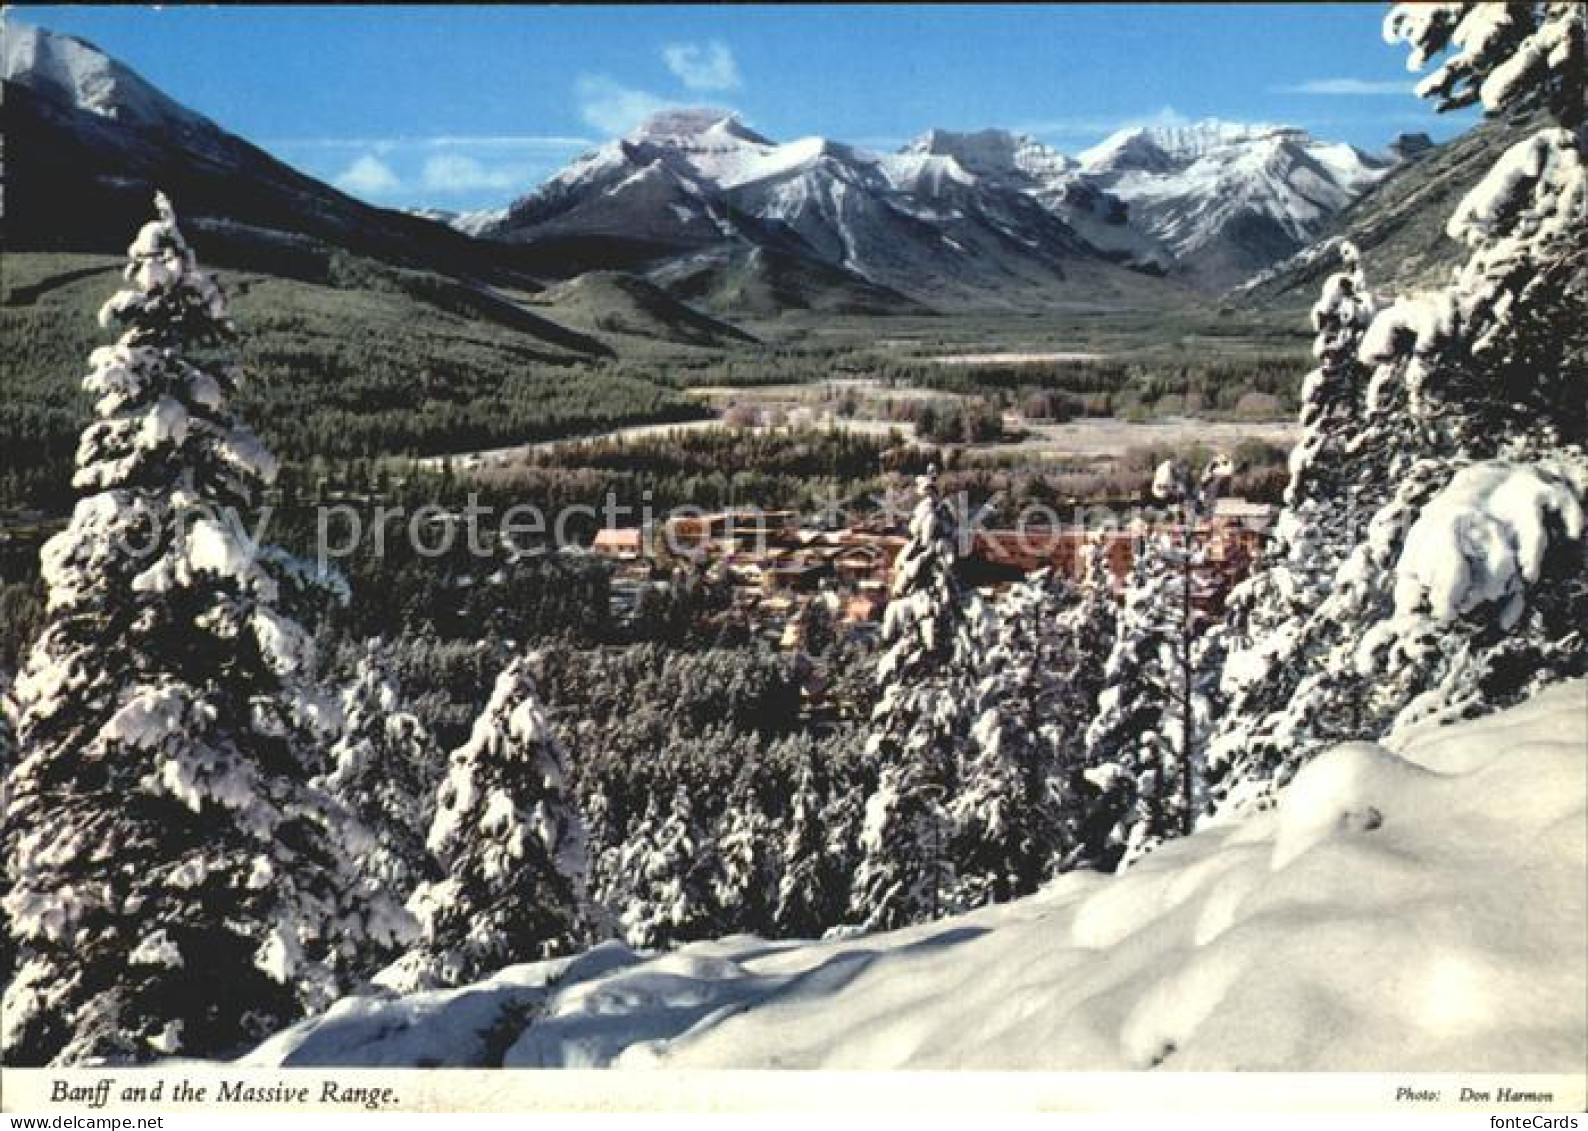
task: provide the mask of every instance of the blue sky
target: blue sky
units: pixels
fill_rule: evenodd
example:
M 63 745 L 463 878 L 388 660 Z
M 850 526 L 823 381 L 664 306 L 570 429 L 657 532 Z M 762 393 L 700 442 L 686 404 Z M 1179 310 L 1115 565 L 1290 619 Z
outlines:
M 1301 125 L 1322 136 L 1377 150 L 1402 131 L 1423 130 L 1442 140 L 1472 121 L 1435 115 L 1411 96 L 1403 49 L 1386 45 L 1379 34 L 1384 5 L 919 6 L 551 7 L 17 7 L 21 20 L 88 38 L 182 102 L 317 177 L 380 204 L 467 208 L 499 206 L 533 186 L 591 145 L 630 128 L 646 111 L 670 104 L 724 106 L 775 139 L 819 134 L 888 149 L 929 128 L 1014 127 L 1072 153 L 1127 125 L 1214 117 Z

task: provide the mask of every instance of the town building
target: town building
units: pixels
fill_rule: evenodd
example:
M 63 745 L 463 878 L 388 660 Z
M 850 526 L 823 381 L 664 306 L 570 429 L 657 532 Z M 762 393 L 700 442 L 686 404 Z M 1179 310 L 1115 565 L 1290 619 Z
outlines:
M 853 632 L 873 631 L 882 619 L 892 582 L 893 564 L 907 541 L 903 529 L 872 516 L 835 529 L 805 527 L 795 512 L 742 509 L 672 518 L 658 531 L 614 527 L 597 532 L 592 551 L 614 562 L 614 615 L 632 615 L 644 590 L 659 585 L 678 568 L 705 570 L 732 588 L 731 610 L 756 634 L 784 647 L 794 648 L 804 637 L 799 625 L 811 600 L 827 601 L 836 623 Z M 961 564 L 967 584 L 993 593 L 1036 570 L 1048 569 L 1071 581 L 1082 581 L 1088 544 L 1101 544 L 1116 591 L 1123 590 L 1139 548 L 1147 537 L 1164 532 L 1183 538 L 1183 528 L 1139 525 L 1115 529 L 1045 528 L 976 530 Z M 1211 613 L 1220 611 L 1230 590 L 1249 573 L 1259 554 L 1274 508 L 1242 499 L 1225 499 L 1190 534 L 1206 552 L 1194 586 L 1196 604 Z

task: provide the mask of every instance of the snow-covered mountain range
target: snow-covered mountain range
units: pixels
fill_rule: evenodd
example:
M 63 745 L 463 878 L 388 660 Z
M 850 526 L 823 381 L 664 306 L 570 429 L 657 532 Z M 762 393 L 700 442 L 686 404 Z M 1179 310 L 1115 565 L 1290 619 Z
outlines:
M 912 152 L 883 155 L 817 136 L 776 144 L 723 111 L 687 110 L 658 113 L 633 132 L 583 155 L 533 193 L 512 204 L 502 221 L 481 231 L 486 238 L 517 241 L 576 236 L 635 239 L 655 249 L 657 261 L 679 258 L 716 262 L 725 248 L 752 249 L 809 260 L 931 305 L 1013 303 L 1025 305 L 1044 296 L 1080 297 L 1079 283 L 1101 293 L 1135 289 L 1141 284 L 1105 260 L 1058 213 L 1021 189 L 966 168 L 953 155 Z
M 632 272 L 719 313 L 771 313 L 792 307 L 860 312 L 1174 306 L 1186 300 L 1185 287 L 1222 290 L 1293 254 L 1323 234 L 1333 217 L 1397 166 L 1398 152 L 1374 156 L 1288 128 L 1207 122 L 1185 127 L 1130 129 L 1075 157 L 1010 130 L 929 131 L 895 152 L 878 152 L 819 136 L 774 142 L 724 110 L 684 109 L 659 112 L 629 134 L 593 149 L 504 210 L 460 215 L 418 209 L 412 215 L 370 207 L 300 173 L 178 103 L 89 43 L 11 21 L 3 53 L 8 145 L 6 240 L 8 247 L 113 247 L 144 209 L 156 180 L 181 201 L 192 226 L 239 245 L 246 260 L 268 243 L 271 255 L 299 255 L 304 240 L 386 260 L 481 276 L 510 272 L 550 281 L 597 269 Z
M 702 249 L 730 241 L 809 254 L 870 281 L 930 302 L 960 292 L 1001 293 L 1068 280 L 1082 264 L 1116 263 L 1215 289 L 1233 284 L 1316 239 L 1332 216 L 1396 167 L 1396 154 L 1368 155 L 1348 145 L 1320 141 L 1297 129 L 1207 121 L 1184 127 L 1123 130 L 1076 158 L 1027 136 L 996 129 L 968 132 L 931 130 L 894 153 L 879 153 L 818 136 L 774 143 L 725 111 L 696 109 L 659 112 L 631 133 L 585 154 L 478 232 L 491 239 L 522 240 L 555 235 L 638 236 L 669 248 Z

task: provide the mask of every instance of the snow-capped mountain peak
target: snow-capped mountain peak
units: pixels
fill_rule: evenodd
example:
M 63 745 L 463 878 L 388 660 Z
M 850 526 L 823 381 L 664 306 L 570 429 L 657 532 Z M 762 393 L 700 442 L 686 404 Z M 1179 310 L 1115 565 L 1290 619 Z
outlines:
M 1122 130 L 1079 156 L 1085 179 L 1126 202 L 1133 226 L 1163 244 L 1189 277 L 1212 287 L 1228 286 L 1317 238 L 1333 215 L 1384 177 L 1397 162 L 1396 156 L 1372 157 L 1346 144 L 1319 141 L 1297 127 L 1233 123 L 1211 119 L 1183 126 L 1149 126 Z
M 433 208 L 414 208 L 404 210 L 407 214 L 446 225 L 466 235 L 477 236 L 503 219 L 506 214 L 506 208 L 457 212 L 452 210 Z
M 625 138 L 632 143 L 687 146 L 703 143 L 725 144 L 746 143 L 759 146 L 771 145 L 769 141 L 744 124 L 735 112 L 716 108 L 666 108 L 650 115 Z
M 814 136 L 783 143 L 774 142 L 748 127 L 732 112 L 708 108 L 667 109 L 652 115 L 620 142 L 625 160 L 662 163 L 675 173 L 706 188 L 724 189 L 797 173 L 830 157 L 842 163 L 853 161 L 855 150 L 829 139 Z
M 7 20 L 4 30 L 3 79 L 25 86 L 64 105 L 120 123 L 148 127 L 203 126 L 213 128 L 208 121 L 179 105 L 93 45 L 80 39 Z
M 1130 127 L 1117 131 L 1102 142 L 1079 155 L 1079 163 L 1087 172 L 1102 173 L 1130 168 L 1159 172 L 1165 167 L 1187 163 L 1219 150 L 1281 136 L 1306 136 L 1296 128 L 1266 124 L 1239 123 L 1209 118 L 1185 125 Z
M 1066 176 L 1078 168 L 1075 160 L 1025 135 L 1001 129 L 991 128 L 968 132 L 932 129 L 901 149 L 901 155 L 952 157 L 964 170 L 977 175 L 999 177 L 1015 176 L 1043 180 Z

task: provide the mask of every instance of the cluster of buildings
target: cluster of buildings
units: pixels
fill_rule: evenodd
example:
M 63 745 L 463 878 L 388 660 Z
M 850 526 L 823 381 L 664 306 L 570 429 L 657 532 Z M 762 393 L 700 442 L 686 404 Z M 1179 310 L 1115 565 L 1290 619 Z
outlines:
M 647 588 L 665 588 L 680 567 L 695 567 L 728 584 L 732 596 L 730 612 L 774 645 L 792 650 L 804 647 L 816 602 L 822 604 L 826 621 L 844 632 L 871 632 L 881 620 L 890 592 L 894 562 L 907 540 L 902 524 L 876 515 L 834 528 L 806 525 L 794 511 L 729 510 L 713 514 L 673 518 L 659 528 L 605 528 L 597 532 L 592 550 L 613 563 L 613 613 L 620 622 L 633 616 Z M 977 529 L 960 564 L 966 582 L 992 592 L 1043 568 L 1077 581 L 1083 576 L 1086 544 L 1101 542 L 1116 589 L 1123 587 L 1148 527 L 1110 530 L 1054 529 Z M 1241 499 L 1221 499 L 1210 516 L 1188 532 L 1204 552 L 1192 599 L 1209 612 L 1219 612 L 1230 589 L 1247 575 L 1259 552 L 1273 508 Z

